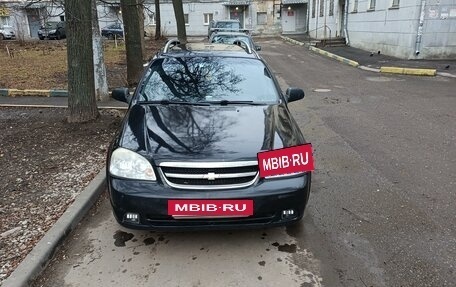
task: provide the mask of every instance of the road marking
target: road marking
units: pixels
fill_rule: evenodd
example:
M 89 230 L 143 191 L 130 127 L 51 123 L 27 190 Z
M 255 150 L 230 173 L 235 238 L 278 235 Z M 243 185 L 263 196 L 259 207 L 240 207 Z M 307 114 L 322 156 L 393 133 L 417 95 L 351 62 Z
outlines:
M 323 88 L 317 88 L 319 89 L 315 89 L 312 91 L 322 93 L 331 92 L 331 89 Z

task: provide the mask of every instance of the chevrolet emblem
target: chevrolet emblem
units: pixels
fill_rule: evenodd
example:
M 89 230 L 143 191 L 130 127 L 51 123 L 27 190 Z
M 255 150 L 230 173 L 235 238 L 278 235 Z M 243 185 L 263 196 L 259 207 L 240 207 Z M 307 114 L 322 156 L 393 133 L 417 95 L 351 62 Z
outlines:
M 217 177 L 217 175 L 215 173 L 211 172 L 210 172 L 206 175 L 204 175 L 204 178 L 208 180 L 212 180 L 211 181 L 216 179 Z

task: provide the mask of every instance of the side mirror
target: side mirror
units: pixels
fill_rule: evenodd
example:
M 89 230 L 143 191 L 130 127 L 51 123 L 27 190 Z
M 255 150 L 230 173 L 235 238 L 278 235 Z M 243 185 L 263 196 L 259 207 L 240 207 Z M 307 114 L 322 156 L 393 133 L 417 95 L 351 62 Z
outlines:
M 128 88 L 122 87 L 124 88 L 117 88 L 112 91 L 112 98 L 119 101 L 123 102 L 128 103 L 132 100 L 131 99 L 130 93 Z
M 293 87 L 291 87 L 287 89 L 286 92 L 287 101 L 290 102 L 296 101 L 304 98 L 304 92 L 302 89 Z
M 261 46 L 257 45 L 255 47 L 256 52 L 257 51 L 261 51 Z

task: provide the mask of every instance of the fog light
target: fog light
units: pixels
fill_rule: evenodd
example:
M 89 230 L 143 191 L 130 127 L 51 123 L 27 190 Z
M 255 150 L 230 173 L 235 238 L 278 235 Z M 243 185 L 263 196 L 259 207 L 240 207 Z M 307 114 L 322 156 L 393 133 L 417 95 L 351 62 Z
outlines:
M 283 210 L 282 213 L 282 218 L 286 218 L 291 217 L 295 214 L 295 211 L 293 209 L 289 209 L 287 210 Z
M 125 217 L 125 221 L 133 223 L 139 223 L 139 214 L 135 213 L 126 213 Z

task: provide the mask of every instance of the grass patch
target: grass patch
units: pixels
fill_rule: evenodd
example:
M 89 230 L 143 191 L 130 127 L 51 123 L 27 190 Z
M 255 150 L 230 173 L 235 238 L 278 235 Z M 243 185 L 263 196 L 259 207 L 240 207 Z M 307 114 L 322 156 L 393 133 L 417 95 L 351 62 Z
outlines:
M 60 41 L 31 41 L 21 45 L 15 41 L 4 41 L 0 42 L 0 88 L 19 89 L 67 89 L 68 84 L 67 73 L 67 59 L 66 40 Z M 126 67 L 125 44 L 123 41 L 118 41 L 117 47 L 113 41 L 104 41 L 103 47 L 109 88 L 122 86 L 126 86 Z M 149 39 L 146 43 L 147 57 L 152 55 L 162 46 L 163 41 L 157 42 Z

